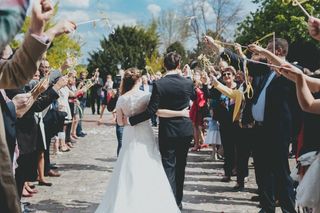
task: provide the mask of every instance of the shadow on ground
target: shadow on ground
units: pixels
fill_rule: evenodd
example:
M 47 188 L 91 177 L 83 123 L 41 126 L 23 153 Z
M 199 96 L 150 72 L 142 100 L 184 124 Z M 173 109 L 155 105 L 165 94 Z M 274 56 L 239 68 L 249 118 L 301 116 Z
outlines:
M 93 213 L 98 206 L 100 204 L 89 202 L 76 200 L 72 200 L 67 203 L 63 204 L 57 201 L 49 199 L 50 200 L 43 200 L 36 204 L 33 204 L 29 207 L 36 209 L 38 210 L 36 211 L 45 211 L 49 213 Z
M 60 164 L 59 166 L 59 170 L 63 171 L 78 170 L 85 170 L 102 171 L 106 171 L 111 172 L 113 171 L 113 167 L 105 167 L 89 164 Z

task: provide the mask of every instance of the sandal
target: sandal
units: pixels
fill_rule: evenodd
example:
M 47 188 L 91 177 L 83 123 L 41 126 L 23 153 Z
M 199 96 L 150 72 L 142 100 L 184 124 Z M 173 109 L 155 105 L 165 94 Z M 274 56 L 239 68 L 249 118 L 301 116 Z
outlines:
M 61 153 L 62 152 L 69 152 L 70 150 L 70 148 L 66 145 L 60 148 Z

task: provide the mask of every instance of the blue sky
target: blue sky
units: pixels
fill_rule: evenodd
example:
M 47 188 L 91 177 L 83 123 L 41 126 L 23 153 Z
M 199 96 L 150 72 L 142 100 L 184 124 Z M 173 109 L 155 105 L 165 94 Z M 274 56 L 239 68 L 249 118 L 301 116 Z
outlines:
M 57 16 L 57 19 L 64 18 L 79 22 L 102 17 L 107 16 L 110 21 L 110 25 L 113 27 L 120 25 L 127 25 L 146 24 L 151 21 L 152 16 L 157 16 L 162 11 L 167 9 L 180 10 L 185 0 L 60 0 L 59 9 Z M 86 63 L 86 59 L 90 51 L 95 50 L 100 47 L 99 42 L 103 35 L 108 36 L 111 31 L 111 28 L 102 23 L 100 23 L 95 27 L 91 24 L 79 26 L 79 27 L 74 35 L 76 37 L 80 37 L 84 44 L 82 48 L 83 56 L 79 62 L 82 63 Z M 254 11 L 258 7 L 249 0 L 242 0 L 244 7 L 242 13 L 243 19 L 250 11 Z M 234 0 L 235 2 L 239 2 L 239 0 Z

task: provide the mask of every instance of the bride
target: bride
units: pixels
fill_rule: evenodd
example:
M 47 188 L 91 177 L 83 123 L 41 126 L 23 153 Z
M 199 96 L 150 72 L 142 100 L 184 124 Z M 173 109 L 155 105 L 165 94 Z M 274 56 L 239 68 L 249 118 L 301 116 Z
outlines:
M 125 126 L 123 134 L 123 146 L 121 150 L 108 186 L 102 201 L 95 213 L 176 213 L 180 212 L 175 200 L 173 193 L 163 167 L 158 145 L 155 139 L 149 120 L 134 126 Z M 121 95 L 118 100 L 116 108 L 117 114 L 117 122 L 121 127 L 124 123 L 123 119 L 142 112 L 146 109 L 150 98 L 150 93 L 139 90 L 141 82 L 139 71 L 133 68 L 126 70 L 120 86 L 120 91 Z M 174 117 L 189 116 L 188 110 L 174 111 L 161 109 L 156 113 L 160 117 Z

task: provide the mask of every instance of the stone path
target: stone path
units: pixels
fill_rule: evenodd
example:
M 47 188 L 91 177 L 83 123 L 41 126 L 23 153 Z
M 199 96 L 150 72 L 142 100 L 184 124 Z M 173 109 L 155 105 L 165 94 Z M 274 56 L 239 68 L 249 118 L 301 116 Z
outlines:
M 53 187 L 35 186 L 40 191 L 31 198 L 24 199 L 32 204 L 31 207 L 35 209 L 40 213 L 90 213 L 94 212 L 102 198 L 104 192 L 113 169 L 114 162 L 116 161 L 116 148 L 117 144 L 115 134 L 115 128 L 111 121 L 111 117 L 108 113 L 105 117 L 105 123 L 101 125 L 97 125 L 97 116 L 87 115 L 87 121 L 83 123 L 84 128 L 88 134 L 85 138 L 81 138 L 71 152 L 65 153 L 58 155 L 52 156 L 52 161 L 57 164 L 62 175 L 60 178 L 54 178 L 48 177 L 47 180 L 53 183 Z M 254 172 L 252 166 L 250 169 L 250 177 L 245 192 L 232 192 L 232 188 L 235 184 L 235 176 L 232 182 L 228 183 L 223 183 L 219 181 L 223 175 L 222 162 L 214 162 L 210 160 L 210 149 L 194 153 L 189 153 L 188 164 L 186 174 L 184 202 L 184 208 L 183 213 L 219 213 L 223 212 L 234 213 L 251 213 L 258 212 L 257 203 L 251 202 L 250 199 L 254 194 L 256 187 L 253 175 Z

